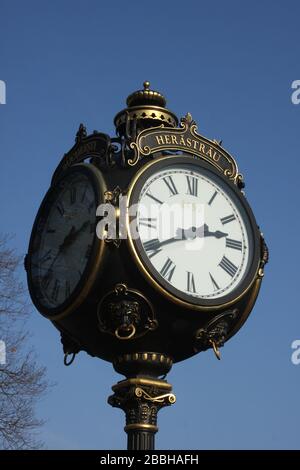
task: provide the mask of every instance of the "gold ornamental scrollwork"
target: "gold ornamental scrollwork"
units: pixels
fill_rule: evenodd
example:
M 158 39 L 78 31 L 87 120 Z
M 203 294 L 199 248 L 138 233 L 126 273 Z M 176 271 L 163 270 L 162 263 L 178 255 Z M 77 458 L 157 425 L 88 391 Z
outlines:
M 152 402 L 153 403 L 166 403 L 173 404 L 176 402 L 176 398 L 174 394 L 170 393 L 163 394 L 155 397 L 150 396 L 145 390 L 138 386 L 135 390 L 135 396 L 139 398 L 144 398 L 144 399 Z
M 185 117 L 181 118 L 180 128 L 172 128 L 161 126 L 141 131 L 138 135 L 135 141 L 130 144 L 130 148 L 134 150 L 134 155 L 128 161 L 128 166 L 135 166 L 140 159 L 154 154 L 157 152 L 166 151 L 183 152 L 191 154 L 205 160 L 216 168 L 236 184 L 243 178 L 238 172 L 238 168 L 234 158 L 221 146 L 221 141 L 207 139 L 196 132 L 197 126 L 189 112 Z

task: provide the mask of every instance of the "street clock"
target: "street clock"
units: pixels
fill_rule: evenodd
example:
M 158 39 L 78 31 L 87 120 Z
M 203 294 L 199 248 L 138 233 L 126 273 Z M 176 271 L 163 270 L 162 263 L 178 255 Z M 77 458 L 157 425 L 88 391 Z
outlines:
M 161 93 L 151 90 L 149 82 L 144 82 L 144 89 L 133 93 L 127 99 L 127 107 L 115 116 L 116 137 L 96 131 L 88 135 L 82 123 L 76 135 L 75 145 L 65 154 L 54 172 L 50 186 L 42 202 L 34 223 L 25 263 L 31 297 L 38 311 L 53 322 L 61 336 L 67 366 L 81 349 L 93 356 L 112 362 L 115 369 L 127 378 L 115 385 L 109 403 L 124 410 L 126 414 L 126 429 L 129 449 L 153 448 L 157 412 L 163 406 L 174 403 L 175 397 L 170 384 L 161 378 L 174 364 L 209 348 L 220 358 L 220 349 L 243 325 L 255 304 L 268 258 L 268 250 L 244 192 L 244 182 L 235 160 L 218 141 L 206 138 L 197 132 L 197 126 L 189 113 L 179 121 L 175 114 L 165 107 L 166 101 Z

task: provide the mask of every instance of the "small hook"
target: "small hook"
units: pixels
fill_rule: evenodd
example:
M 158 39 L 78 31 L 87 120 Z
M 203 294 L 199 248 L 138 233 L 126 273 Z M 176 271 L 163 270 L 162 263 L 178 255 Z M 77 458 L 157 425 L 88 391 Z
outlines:
M 76 353 L 72 352 L 74 353 L 69 354 L 71 353 L 65 353 L 64 358 L 64 365 L 66 366 L 70 366 L 73 362 L 75 358 L 76 354 Z M 70 354 L 71 357 L 69 361 L 67 359 Z
M 221 358 L 221 355 L 219 350 L 215 342 L 211 339 L 209 341 L 211 344 L 215 355 L 218 360 L 222 359 Z

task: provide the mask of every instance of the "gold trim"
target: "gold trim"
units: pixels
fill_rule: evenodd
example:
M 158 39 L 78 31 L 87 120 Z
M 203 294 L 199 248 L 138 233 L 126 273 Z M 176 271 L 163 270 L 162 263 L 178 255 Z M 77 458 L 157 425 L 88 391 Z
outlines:
M 149 332 L 154 330 L 158 327 L 158 323 L 155 318 L 153 304 L 139 291 L 134 289 L 128 288 L 125 283 L 119 283 L 115 285 L 114 289 L 105 294 L 102 298 L 98 305 L 97 309 L 98 325 L 100 328 L 100 330 L 111 335 L 115 335 L 119 340 L 128 340 L 134 337 L 139 338 L 143 336 Z M 134 294 L 135 297 L 138 297 L 138 300 L 142 299 L 145 305 L 148 309 L 148 318 L 145 323 L 145 327 L 141 331 L 137 330 L 135 324 L 130 324 L 127 326 L 121 325 L 114 330 L 116 331 L 111 331 L 109 328 L 103 327 L 103 321 L 101 315 L 101 310 L 103 305 L 110 296 L 115 293 L 117 296 L 120 295 Z M 125 336 L 120 335 L 121 330 L 126 331 L 127 328 L 128 334 L 129 335 Z M 128 360 L 130 360 L 130 355 L 125 355 L 128 356 Z
M 120 340 L 128 340 L 132 338 L 135 334 L 136 333 L 136 329 L 134 325 L 133 324 L 129 324 L 131 325 L 126 326 L 126 328 L 121 325 L 122 326 L 117 327 L 114 334 Z M 123 330 L 124 331 L 128 330 L 128 335 L 126 336 L 121 336 L 119 332 Z
M 214 353 L 217 359 L 220 360 L 221 358 L 220 350 L 218 348 L 215 342 L 211 338 L 209 341 L 212 346 Z
M 126 103 L 128 107 L 135 106 L 136 103 L 139 102 L 143 101 L 144 103 L 151 102 L 163 107 L 166 105 L 166 100 L 164 96 L 159 92 L 154 90 L 150 90 L 150 82 L 148 81 L 144 81 L 143 85 L 144 89 L 142 90 L 138 90 L 130 94 L 127 98 Z
M 154 403 L 163 403 L 166 401 L 170 404 L 174 404 L 176 401 L 176 396 L 172 393 L 167 393 L 153 397 L 146 392 L 145 390 L 140 387 L 135 388 L 135 393 L 136 397 L 141 398 L 143 397 L 146 400 L 150 401 Z
M 197 126 L 190 113 L 187 113 L 185 117 L 180 119 L 180 127 L 171 129 L 160 126 L 144 130 L 139 133 L 135 141 L 130 144 L 135 153 L 134 157 L 128 160 L 128 165 L 133 166 L 144 156 L 149 156 L 154 153 L 164 150 L 177 151 L 181 151 L 201 158 L 211 164 L 227 177 L 237 183 L 242 180 L 242 175 L 239 175 L 238 166 L 233 156 L 229 154 L 226 150 L 221 147 L 221 142 L 209 139 L 197 133 Z M 168 143 L 159 143 L 155 146 L 150 146 L 143 143 L 143 139 L 148 139 L 152 135 L 157 135 L 157 139 L 163 139 L 172 136 L 189 140 L 190 145 L 170 142 Z M 225 169 L 218 163 L 221 156 L 226 160 L 230 167 Z M 201 150 L 204 145 L 208 146 L 210 151 L 213 150 L 215 154 L 208 157 L 208 153 Z M 199 144 L 198 150 L 192 142 Z
M 159 121 L 168 128 L 177 128 L 178 120 L 175 114 L 166 108 L 149 104 L 144 104 L 146 105 L 141 105 L 123 109 L 115 116 L 114 121 L 116 128 L 118 128 L 126 123 L 127 118 L 131 120 L 148 119 Z
M 239 321 L 230 332 L 226 339 L 226 341 L 236 334 L 240 329 L 246 321 L 254 306 L 256 300 L 258 296 L 261 285 L 262 279 L 263 278 L 257 277 L 253 286 L 253 290 L 250 297 L 246 307 L 241 316 Z
M 124 429 L 125 432 L 132 430 L 144 430 L 156 433 L 157 432 L 159 428 L 157 426 L 149 424 L 138 423 L 134 423 L 125 426 Z
M 117 358 L 117 362 L 121 364 L 122 363 L 134 360 L 155 361 L 159 361 L 160 363 L 164 363 L 172 366 L 173 363 L 172 358 L 161 353 L 155 353 L 149 352 L 147 353 L 138 353 L 126 354 Z
M 172 391 L 172 385 L 164 381 L 160 380 L 141 378 L 132 378 L 121 381 L 111 387 L 113 391 L 114 391 L 128 387 L 132 385 L 148 386 L 159 387 L 160 389 L 164 389 L 168 391 Z
M 138 267 L 142 274 L 159 293 L 165 296 L 174 303 L 182 307 L 198 311 L 208 312 L 225 309 L 226 308 L 240 300 L 250 289 L 257 278 L 261 260 L 258 260 L 258 264 L 252 280 L 244 291 L 238 296 L 232 300 L 224 304 L 218 305 L 204 306 L 193 304 L 178 298 L 161 286 L 157 280 L 150 274 L 140 258 L 131 235 L 130 228 L 130 220 L 129 209 L 131 205 L 131 196 L 136 184 L 145 171 L 147 171 L 150 167 L 154 166 L 162 160 L 167 161 L 171 159 L 175 159 L 178 157 L 182 157 L 182 155 L 171 155 L 159 157 L 147 163 L 136 173 L 131 182 L 128 189 L 127 195 L 126 218 L 126 228 L 128 236 L 126 241 L 129 247 L 130 252 L 135 260 Z
M 84 286 L 79 294 L 72 304 L 68 307 L 62 312 L 56 315 L 43 315 L 49 319 L 55 321 L 59 320 L 67 316 L 74 311 L 79 308 L 84 301 L 87 297 L 91 290 L 94 284 L 99 273 L 99 269 L 104 255 L 104 251 L 106 247 L 105 240 L 99 240 L 99 249 L 95 258 L 93 266 L 91 269 Z M 71 168 L 81 165 L 83 165 L 89 169 L 89 171 L 93 172 L 97 179 L 99 184 L 101 199 L 98 203 L 104 202 L 104 193 L 107 189 L 106 182 L 100 170 L 93 165 L 84 163 L 80 163 L 75 165 Z

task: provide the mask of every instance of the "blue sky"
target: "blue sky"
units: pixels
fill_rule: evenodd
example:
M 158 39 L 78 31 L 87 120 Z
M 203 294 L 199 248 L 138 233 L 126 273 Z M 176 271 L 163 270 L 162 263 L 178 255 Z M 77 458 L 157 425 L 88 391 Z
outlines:
M 299 139 L 300 105 L 291 104 L 291 82 L 299 79 L 300 5 L 298 1 L 200 1 L 144 2 L 55 0 L 43 1 L 0 0 L 0 77 L 7 85 L 7 104 L 0 106 L 0 231 L 15 233 L 14 245 L 21 254 L 26 254 L 32 223 L 41 200 L 48 187 L 52 173 L 63 154 L 72 146 L 79 123 L 83 122 L 91 133 L 94 129 L 114 135 L 113 117 L 124 105 L 128 94 L 141 87 L 144 80 L 149 80 L 153 88 L 165 93 L 170 109 L 181 117 L 189 111 L 197 122 L 199 132 L 207 137 L 222 139 L 224 147 L 235 156 L 246 181 L 246 194 L 270 248 L 270 258 L 260 296 L 248 321 L 239 333 L 224 346 L 220 363 L 209 351 L 174 366 L 168 377 L 177 396 L 177 404 L 160 412 L 157 449 L 282 449 L 300 448 L 299 435 L 300 409 L 299 403 L 300 367 L 291 363 L 291 341 L 300 338 L 299 301 Z M 107 405 L 110 388 L 120 378 L 109 364 L 81 353 L 71 368 L 64 367 L 59 338 L 55 328 L 33 309 L 29 324 L 32 344 L 38 353 L 41 363 L 47 366 L 49 380 L 58 383 L 38 405 L 38 414 L 47 421 L 39 434 L 49 449 L 117 449 L 126 447 L 123 412 Z

